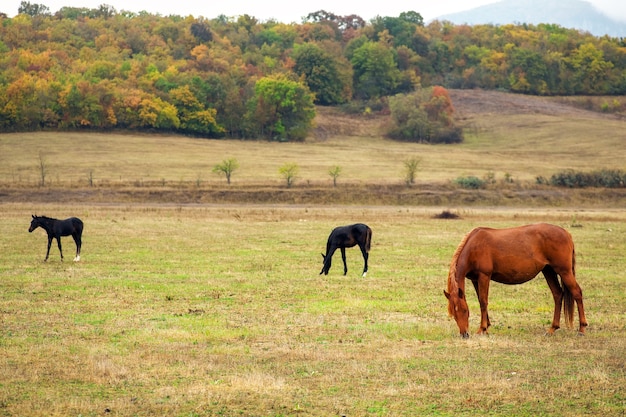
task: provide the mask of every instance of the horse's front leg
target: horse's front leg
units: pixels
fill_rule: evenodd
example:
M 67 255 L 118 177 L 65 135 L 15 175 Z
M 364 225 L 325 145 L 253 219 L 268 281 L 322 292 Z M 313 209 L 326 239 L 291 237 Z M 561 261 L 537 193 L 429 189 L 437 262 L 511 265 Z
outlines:
M 48 260 L 51 247 L 52 240 L 53 238 L 52 236 L 48 236 L 47 248 L 46 257 L 45 256 L 44 262 L 48 262 L 46 261 Z
M 480 292 L 478 282 L 477 280 L 473 280 L 471 281 L 473 285 L 478 299 L 480 300 Z M 491 326 L 490 319 L 488 314 L 488 310 L 486 310 L 487 328 Z
M 487 334 L 488 329 L 490 325 L 488 314 L 488 297 L 490 280 L 490 276 L 481 272 L 476 283 L 473 282 L 476 289 L 481 311 L 481 323 L 479 328 L 476 334 Z
M 344 268 L 344 276 L 347 275 L 347 269 L 346 256 L 345 247 L 342 247 L 340 248 L 343 262 Z

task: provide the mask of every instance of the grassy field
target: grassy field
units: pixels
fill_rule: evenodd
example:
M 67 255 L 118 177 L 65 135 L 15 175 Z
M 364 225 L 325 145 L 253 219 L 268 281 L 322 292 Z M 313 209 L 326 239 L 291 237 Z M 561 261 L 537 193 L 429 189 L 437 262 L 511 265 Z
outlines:
M 228 158 L 237 158 L 241 167 L 232 174 L 233 186 L 283 186 L 285 182 L 277 170 L 286 163 L 298 163 L 300 170 L 295 186 L 320 185 L 332 187 L 329 169 L 338 164 L 342 169 L 338 184 L 404 184 L 405 170 L 403 162 L 410 158 L 419 158 L 420 164 L 416 179 L 418 184 L 446 184 L 461 176 L 494 176 L 500 183 L 507 175 L 520 186 L 534 185 L 537 175 L 549 178 L 552 174 L 565 170 L 624 169 L 623 156 L 615 151 L 625 150 L 626 136 L 625 121 L 613 116 L 579 110 L 539 98 L 489 92 L 457 91 L 452 95 L 466 139 L 461 145 L 441 146 L 397 142 L 381 138 L 387 117 L 368 118 L 342 115 L 335 110 L 320 108 L 316 122 L 318 129 L 304 143 L 281 143 L 261 141 L 208 140 L 179 137 L 111 133 L 73 132 L 69 133 L 47 132 L 0 134 L 0 185 L 4 187 L 33 187 L 41 182 L 41 159 L 46 167 L 46 185 L 52 187 L 86 187 L 90 177 L 95 187 L 140 186 L 225 185 L 225 179 L 211 172 L 214 165 Z
M 626 407 L 626 259 L 626 190 L 564 190 L 535 184 L 535 178 L 571 168 L 577 170 L 624 169 L 625 122 L 616 117 L 579 110 L 551 100 L 490 92 L 457 91 L 452 94 L 467 141 L 454 147 L 392 142 L 379 135 L 387 120 L 341 115 L 331 109 L 319 109 L 316 132 L 303 143 L 248 142 L 114 133 L 48 132 L 0 134 L 0 379 L 0 416 L 419 416 L 624 416 Z M 577 254 L 577 278 L 583 289 L 589 327 L 584 338 L 565 326 L 550 338 L 544 335 L 552 320 L 553 299 L 543 277 L 520 286 L 491 285 L 490 297 L 491 335 L 461 340 L 443 294 L 450 260 L 461 238 L 475 226 L 506 227 L 541 221 L 559 224 L 573 233 Z M 334 226 L 363 221 L 374 229 L 369 274 L 361 279 L 362 259 L 357 249 L 348 250 L 348 275 L 343 277 L 339 254 L 328 276 L 319 276 L 327 236 Z M 85 223 L 82 261 L 74 264 L 72 238 L 63 238 L 66 262 L 61 262 L 55 245 L 46 264 L 44 231 L 27 232 L 31 214 L 82 218 Z M 485 191 L 460 190 L 452 180 L 465 175 L 496 179 Z M 231 186 L 210 170 L 226 157 L 240 161 Z M 277 168 L 293 161 L 301 167 L 294 188 L 287 190 Z M 420 158 L 416 186 L 405 187 L 403 160 Z M 479 309 L 475 294 L 469 293 L 471 329 L 478 328 Z M 336 189 L 327 170 L 336 164 L 343 169 Z M 433 218 L 445 209 L 461 216 L 454 221 Z M 40 186 L 43 163 L 46 184 Z
M 583 210 L 475 209 L 460 211 L 461 220 L 437 220 L 435 208 L 280 206 L 165 206 L 39 205 L 18 203 L 2 205 L 0 284 L 0 415 L 58 415 L 289 416 L 405 416 L 512 416 L 623 416 L 626 403 L 625 262 L 626 213 L 619 210 Z M 578 337 L 575 329 L 563 328 L 552 337 L 543 335 L 551 322 L 552 298 L 542 277 L 521 286 L 491 285 L 490 314 L 493 325 L 489 336 L 461 340 L 455 322 L 448 317 L 443 292 L 451 255 L 464 234 L 477 225 L 503 227 L 545 220 L 568 228 L 577 244 L 577 269 L 590 325 L 586 336 Z M 78 215 L 86 222 L 81 263 L 60 262 L 56 247 L 45 264 L 45 232 L 28 233 L 29 213 L 35 210 L 56 217 Z M 356 249 L 348 250 L 348 276 L 342 276 L 339 256 L 328 276 L 318 276 L 326 237 L 333 226 L 356 221 L 368 222 L 374 232 L 368 277 L 361 278 L 362 259 Z M 472 330 L 478 327 L 479 310 L 474 293 L 469 298 Z M 63 238 L 66 259 L 71 259 L 74 248 L 71 239 Z

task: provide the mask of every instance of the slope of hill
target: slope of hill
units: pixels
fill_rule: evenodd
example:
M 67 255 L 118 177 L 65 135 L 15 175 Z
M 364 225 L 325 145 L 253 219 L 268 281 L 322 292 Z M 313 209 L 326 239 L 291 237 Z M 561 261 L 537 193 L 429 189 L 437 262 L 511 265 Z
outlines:
M 614 37 L 626 37 L 626 23 L 614 20 L 595 9 L 589 2 L 580 0 L 503 0 L 499 2 L 475 8 L 467 11 L 443 15 L 436 19 L 441 20 L 447 20 L 457 24 L 515 24 L 524 23 L 535 24 L 546 23 L 557 24 L 563 27 L 583 30 L 598 36 L 608 35 Z

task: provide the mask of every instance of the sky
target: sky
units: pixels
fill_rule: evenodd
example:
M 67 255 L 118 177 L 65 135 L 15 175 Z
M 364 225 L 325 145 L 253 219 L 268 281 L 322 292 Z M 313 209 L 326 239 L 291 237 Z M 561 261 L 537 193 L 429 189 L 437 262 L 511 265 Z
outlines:
M 428 22 L 442 15 L 471 9 L 480 6 L 497 2 L 497 0 L 416 0 L 411 1 L 393 0 L 374 1 L 360 0 L 315 0 L 311 1 L 285 0 L 225 0 L 219 1 L 175 0 L 32 0 L 26 0 L 33 4 L 44 4 L 53 13 L 64 7 L 79 7 L 96 8 L 103 4 L 110 5 L 118 11 L 125 10 L 133 12 L 145 11 L 152 14 L 188 16 L 186 15 L 201 16 L 210 19 L 223 15 L 231 17 L 247 14 L 261 21 L 272 19 L 286 23 L 301 23 L 302 18 L 312 12 L 322 10 L 342 16 L 355 14 L 368 21 L 377 16 L 388 16 L 397 17 L 401 13 L 407 11 L 417 11 Z M 626 22 L 626 0 L 588 0 L 595 7 L 609 16 Z M 2 0 L 0 11 L 11 17 L 15 16 L 22 0 Z

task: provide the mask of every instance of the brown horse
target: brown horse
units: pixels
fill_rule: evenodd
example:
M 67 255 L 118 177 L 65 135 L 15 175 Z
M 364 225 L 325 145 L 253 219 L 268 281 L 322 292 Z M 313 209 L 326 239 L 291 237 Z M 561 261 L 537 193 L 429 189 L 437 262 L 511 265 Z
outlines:
M 469 311 L 466 299 L 465 286 L 465 278 L 471 280 L 477 294 L 481 310 L 481 322 L 477 334 L 486 334 L 490 323 L 487 309 L 490 280 L 505 284 L 522 284 L 534 278 L 538 273 L 542 272 L 552 293 L 555 302 L 553 321 L 548 333 L 551 334 L 560 327 L 560 316 L 562 303 L 567 325 L 572 326 L 575 300 L 579 315 L 579 333 L 583 335 L 587 324 L 584 312 L 582 291 L 575 278 L 575 256 L 574 245 L 571 235 L 561 227 L 543 223 L 505 229 L 475 228 L 464 237 L 453 255 L 448 278 L 447 291 L 443 291 L 448 301 L 448 313 L 455 318 L 461 334 L 465 338 L 469 337 Z M 562 287 L 557 277 L 561 277 Z

